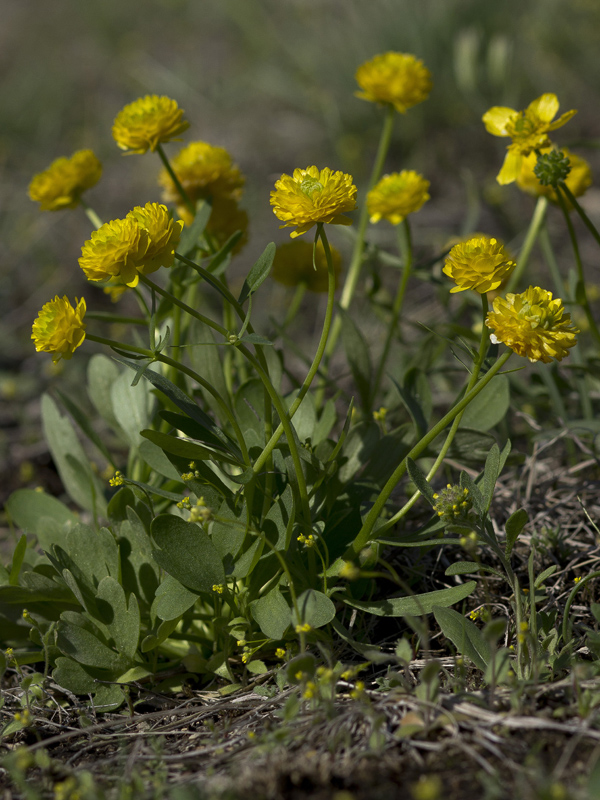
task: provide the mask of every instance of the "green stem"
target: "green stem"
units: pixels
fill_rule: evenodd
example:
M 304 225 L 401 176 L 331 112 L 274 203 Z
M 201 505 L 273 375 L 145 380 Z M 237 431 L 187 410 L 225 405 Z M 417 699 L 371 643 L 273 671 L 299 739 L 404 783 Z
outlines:
M 485 375 L 464 398 L 454 406 L 412 449 L 394 471 L 381 491 L 368 514 L 362 527 L 354 541 L 344 556 L 347 560 L 355 558 L 368 543 L 374 527 L 381 514 L 390 495 L 406 471 L 408 458 L 417 459 L 425 449 L 485 387 L 508 360 L 512 354 L 512 350 L 507 350 L 496 362 Z
M 478 354 L 474 362 L 473 367 L 465 392 L 466 395 L 472 390 L 477 382 L 479 374 L 489 347 L 489 330 L 485 323 L 488 311 L 488 302 L 486 294 L 482 294 L 482 331 Z M 445 458 L 460 425 L 464 412 L 462 410 L 454 420 L 443 445 L 436 459 L 427 476 L 427 480 L 431 481 Z M 420 497 L 420 492 L 416 491 L 407 503 L 379 529 L 377 533 L 387 531 L 396 524 L 412 507 Z
M 389 327 L 371 393 L 371 402 L 373 405 L 379 390 L 390 349 L 397 327 L 413 263 L 413 253 L 411 232 L 408 220 L 404 219 L 398 232 L 400 252 L 403 256 L 403 273 L 393 305 Z
M 156 150 L 164 166 L 176 187 L 186 207 L 193 217 L 195 217 L 196 211 L 195 207 L 181 183 L 177 175 L 173 169 L 165 153 L 161 143 L 158 143 Z
M 600 346 L 600 332 L 598 328 L 591 309 L 587 295 L 583 266 L 576 234 L 573 224 L 571 220 L 562 190 L 567 187 L 563 184 L 559 184 L 556 188 L 556 193 L 565 219 L 574 253 L 576 263 L 578 278 L 578 290 L 576 293 L 576 300 L 583 308 L 589 325 L 590 331 L 597 345 Z
M 93 226 L 97 229 L 103 225 L 102 221 L 96 212 L 80 197 L 79 202 Z
M 600 244 L 600 234 L 583 209 L 565 182 L 559 182 L 557 189 L 562 190 L 579 215 L 582 220 L 596 241 Z
M 285 330 L 295 318 L 299 310 L 307 289 L 307 284 L 302 281 L 296 288 L 291 302 L 289 306 L 284 320 L 282 324 L 282 329 Z
M 563 619 L 562 631 L 563 645 L 569 644 L 571 636 L 570 637 L 569 620 L 569 611 L 577 593 L 585 584 L 594 579 L 600 577 L 600 571 L 595 571 L 590 573 L 577 582 L 571 592 L 565 605 Z
M 143 274 L 139 274 L 140 281 L 164 297 L 169 299 L 172 303 L 180 308 L 193 317 L 197 319 L 213 329 L 228 339 L 230 333 L 227 329 L 196 311 L 169 292 L 156 284 Z
M 305 397 L 319 369 L 325 350 L 331 326 L 334 305 L 335 283 L 335 276 L 330 249 L 323 224 L 318 224 L 316 237 L 320 237 L 324 248 L 328 270 L 328 294 L 326 312 L 321 337 L 312 363 L 296 398 L 289 409 L 288 416 L 291 420 Z M 280 424 L 256 461 L 252 469 L 256 474 L 261 470 L 275 447 L 283 432 L 283 425 Z
M 96 312 L 86 312 L 86 319 L 93 319 L 104 322 L 111 323 L 129 324 L 141 326 L 147 326 L 147 321 L 139 318 L 130 317 L 113 314 L 109 312 L 103 312 L 100 311 Z
M 565 293 L 565 285 L 560 272 L 559 267 L 554 254 L 546 224 L 544 224 L 540 231 L 539 238 L 541 250 L 551 275 L 557 296 L 562 298 Z
M 519 255 L 516 267 L 509 279 L 506 286 L 506 292 L 513 292 L 518 285 L 527 265 L 531 252 L 545 218 L 548 205 L 547 197 L 539 196 L 524 242 Z
M 165 364 L 182 372 L 200 385 L 214 397 L 223 415 L 230 423 L 238 441 L 245 463 L 250 465 L 250 459 L 242 432 L 236 419 L 221 396 L 208 381 L 191 369 L 163 354 L 129 344 L 97 336 L 86 331 L 86 339 L 120 350 L 125 350 Z
M 359 280 L 365 243 L 365 234 L 369 217 L 368 207 L 365 200 L 360 214 L 353 253 L 349 269 L 346 278 L 339 304 L 342 310 L 347 310 L 351 303 Z M 392 136 L 395 110 L 391 104 L 387 108 L 377 153 L 367 189 L 367 193 L 371 190 L 379 178 L 381 174 Z M 325 354 L 325 372 L 340 335 L 342 321 L 341 316 L 337 315 L 335 319 Z

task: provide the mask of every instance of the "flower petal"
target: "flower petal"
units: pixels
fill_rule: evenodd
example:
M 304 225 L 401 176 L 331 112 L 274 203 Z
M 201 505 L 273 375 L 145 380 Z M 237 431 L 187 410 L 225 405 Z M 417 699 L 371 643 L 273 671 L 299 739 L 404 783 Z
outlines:
M 561 115 L 554 123 L 550 124 L 547 128 L 548 131 L 554 130 L 561 127 L 573 117 L 577 112 L 577 110 L 571 110 Z
M 506 123 L 517 113 L 514 109 L 506 107 L 501 107 L 497 106 L 490 109 L 483 115 L 482 119 L 488 132 L 497 136 L 504 136 L 508 135 L 506 131 Z
M 558 111 L 559 107 L 559 103 L 556 95 L 552 93 L 546 93 L 530 103 L 527 109 L 527 116 L 534 116 L 543 122 L 550 123 Z
M 497 177 L 497 182 L 502 185 L 505 185 L 514 182 L 520 173 L 523 156 L 516 150 L 511 150 L 509 149 L 507 153 L 501 170 Z

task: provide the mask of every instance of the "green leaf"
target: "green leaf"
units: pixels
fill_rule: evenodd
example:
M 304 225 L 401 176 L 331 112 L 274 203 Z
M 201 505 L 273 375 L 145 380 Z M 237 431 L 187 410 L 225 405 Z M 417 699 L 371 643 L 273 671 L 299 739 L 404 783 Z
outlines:
M 483 496 L 479 488 L 470 476 L 465 472 L 461 472 L 459 481 L 460 487 L 468 489 L 469 495 L 473 502 L 474 508 L 478 515 L 483 516 L 485 513 L 485 504 Z
M 505 524 L 506 538 L 505 552 L 507 557 L 509 557 L 516 542 L 525 525 L 530 520 L 527 513 L 524 508 L 520 508 L 511 515 Z
M 131 377 L 125 370 L 113 384 L 111 390 L 111 399 L 113 406 L 113 413 L 120 427 L 124 432 L 130 445 L 134 447 L 138 447 L 141 441 L 140 432 L 143 428 L 147 428 L 151 420 L 154 403 L 154 398 L 144 381 L 134 386 L 131 381 Z
M 56 498 L 43 492 L 27 489 L 19 489 L 11 494 L 6 504 L 6 508 L 14 524 L 25 532 L 36 535 L 42 547 L 47 549 L 43 541 L 45 519 L 51 519 L 61 526 L 68 524 L 73 525 L 78 523 L 78 518 L 61 502 Z
M 255 345 L 264 346 L 274 346 L 274 342 L 267 338 L 255 333 L 250 333 L 244 335 L 239 341 L 243 343 L 250 343 Z
M 141 436 L 155 444 L 165 452 L 189 460 L 208 460 L 223 461 L 230 464 L 241 465 L 238 459 L 226 454 L 221 450 L 215 451 L 188 439 L 184 439 L 154 430 L 147 429 L 141 431 Z
M 86 671 L 82 665 L 70 658 L 63 656 L 56 657 L 56 666 L 52 674 L 53 680 L 61 687 L 75 694 L 92 694 L 98 687 L 95 678 Z
M 297 599 L 299 618 L 294 608 L 292 611 L 292 624 L 296 625 L 307 623 L 313 628 L 319 628 L 329 623 L 335 616 L 335 607 L 331 599 L 321 592 L 313 589 L 308 589 L 301 595 Z
M 154 560 L 166 571 L 186 587 L 196 592 L 211 592 L 213 585 L 223 584 L 226 580 L 222 561 L 207 533 L 198 525 L 186 522 L 175 515 L 164 514 L 156 517 L 151 526 L 152 536 L 159 549 L 153 551 Z
M 9 575 L 9 584 L 13 586 L 17 586 L 19 582 L 19 575 L 25 556 L 27 548 L 27 538 L 26 534 L 22 534 L 15 548 L 13 555 L 12 563 Z
M 483 500 L 483 505 L 486 513 L 489 509 L 492 502 L 495 486 L 499 474 L 500 456 L 499 446 L 495 443 L 490 450 L 486 459 L 481 485 Z
M 416 430 L 416 434 L 420 438 L 427 432 L 429 419 L 432 411 L 432 404 L 431 391 L 425 373 L 420 369 L 413 367 L 407 371 L 404 377 L 404 385 L 402 386 L 392 377 L 393 382 L 399 393 L 402 401 L 410 415 Z
M 339 308 L 342 321 L 342 339 L 346 355 L 359 395 L 362 407 L 366 410 L 370 408 L 372 377 L 372 367 L 367 342 L 348 312 Z
M 487 431 L 495 426 L 505 417 L 510 405 L 510 386 L 508 377 L 504 375 L 496 375 L 492 381 L 476 396 L 466 408 L 461 419 L 461 428 L 468 428 L 481 431 Z
M 74 403 L 70 397 L 59 390 L 56 390 L 62 404 L 73 418 L 81 430 L 94 445 L 109 464 L 116 468 L 116 464 L 111 454 L 100 437 L 91 425 L 89 416 Z
M 62 653 L 87 666 L 109 670 L 114 673 L 119 673 L 125 669 L 124 659 L 106 645 L 95 635 L 91 631 L 72 623 L 61 619 L 57 628 L 57 645 Z
M 206 445 L 210 448 L 223 451 L 224 450 L 234 455 L 238 460 L 242 459 L 239 447 L 222 432 L 220 436 L 216 436 L 212 431 L 204 426 L 199 424 L 188 416 L 180 414 L 167 410 L 162 410 L 159 415 L 172 426 L 175 430 L 180 431 L 190 438 L 198 441 Z M 223 436 L 226 436 L 227 446 L 223 444 Z
M 88 363 L 87 378 L 87 390 L 89 398 L 100 415 L 120 436 L 124 435 L 114 415 L 111 397 L 112 386 L 121 374 L 113 359 L 101 354 L 94 354 Z
M 106 516 L 106 505 L 103 495 L 104 487 L 100 481 L 92 472 L 89 460 L 82 447 L 69 420 L 61 416 L 56 405 L 49 395 L 44 394 L 42 398 L 42 419 L 44 434 L 65 489 L 71 497 L 80 507 L 90 511 L 94 510 L 102 516 Z
M 196 212 L 195 217 L 191 225 L 184 227 L 178 245 L 178 252 L 185 256 L 190 255 L 199 245 L 199 241 L 205 229 L 212 212 L 212 207 L 207 201 L 201 200 L 196 205 Z
M 393 598 L 381 601 L 361 601 L 346 597 L 342 598 L 346 604 L 378 616 L 402 617 L 407 616 L 418 616 L 429 613 L 437 606 L 446 607 L 463 600 L 473 592 L 477 585 L 475 581 L 470 581 L 464 584 L 449 588 L 407 597 Z
M 155 598 L 152 606 L 151 613 L 164 621 L 168 621 L 180 618 L 198 600 L 198 595 L 185 588 L 180 582 L 170 575 L 167 575 L 157 589 Z
M 424 498 L 429 502 L 432 507 L 435 506 L 435 499 L 433 490 L 425 475 L 418 466 L 412 459 L 407 458 L 407 471 L 411 479 Z
M 138 646 L 140 631 L 140 616 L 139 607 L 135 595 L 131 594 L 127 603 L 123 587 L 112 577 L 108 576 L 99 583 L 97 591 L 96 603 L 101 616 L 101 620 L 106 626 L 117 650 L 127 658 L 133 659 Z
M 252 674 L 260 675 L 268 672 L 268 668 L 262 660 L 251 660 L 246 666 L 247 670 Z
M 446 569 L 445 574 L 447 576 L 452 576 L 465 574 L 482 571 L 490 573 L 504 579 L 505 577 L 502 573 L 495 569 L 477 562 L 460 561 L 452 564 Z
M 241 305 L 248 299 L 248 297 L 256 291 L 269 275 L 275 255 L 276 247 L 274 243 L 269 243 L 259 258 L 251 269 L 243 285 L 237 302 Z
M 162 449 L 148 439 L 144 439 L 141 443 L 138 450 L 140 456 L 153 471 L 162 476 L 171 480 L 181 481 L 180 475 Z
M 460 654 L 467 657 L 481 670 L 485 670 L 491 659 L 490 645 L 481 632 L 471 621 L 452 609 L 440 607 L 434 607 L 433 612 L 437 622 L 445 636 L 452 641 Z
M 263 634 L 272 640 L 278 640 L 282 638 L 290 624 L 290 607 L 276 585 L 266 595 L 251 603 L 251 609 L 253 617 L 258 624 Z
M 535 588 L 539 588 L 544 582 L 548 578 L 554 574 L 558 568 L 558 564 L 554 564 L 549 567 L 539 574 L 535 580 L 534 584 Z
M 190 343 L 186 346 L 186 350 L 189 355 L 192 368 L 205 379 L 221 398 L 228 398 L 228 391 L 219 349 L 216 345 L 215 333 L 209 326 L 199 320 L 193 319 L 188 339 Z M 221 419 L 223 413 L 222 409 L 212 393 L 201 387 L 199 388 L 206 403 L 217 418 Z M 215 282 L 222 291 L 224 286 L 216 278 Z

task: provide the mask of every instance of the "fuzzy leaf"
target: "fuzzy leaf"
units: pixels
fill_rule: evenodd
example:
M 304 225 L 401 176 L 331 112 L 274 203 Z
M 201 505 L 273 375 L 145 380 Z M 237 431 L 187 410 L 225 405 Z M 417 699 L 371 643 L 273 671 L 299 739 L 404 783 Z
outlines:
M 461 601 L 472 593 L 477 585 L 475 581 L 470 581 L 464 584 L 449 588 L 412 596 L 408 596 L 380 601 L 361 601 L 346 597 L 342 598 L 346 604 L 378 616 L 402 617 L 407 616 L 418 616 L 429 613 L 436 607 L 446 607 Z
M 481 670 L 485 670 L 491 658 L 490 645 L 476 625 L 455 610 L 447 608 L 435 607 L 433 611 L 436 620 L 445 636 L 452 641 L 460 654 L 467 657 Z
M 186 522 L 179 517 L 167 514 L 157 516 L 152 524 L 151 530 L 152 536 L 159 548 L 153 551 L 154 560 L 167 572 L 186 587 L 196 592 L 211 592 L 213 585 L 223 584 L 226 580 L 222 561 L 207 533 L 198 525 Z

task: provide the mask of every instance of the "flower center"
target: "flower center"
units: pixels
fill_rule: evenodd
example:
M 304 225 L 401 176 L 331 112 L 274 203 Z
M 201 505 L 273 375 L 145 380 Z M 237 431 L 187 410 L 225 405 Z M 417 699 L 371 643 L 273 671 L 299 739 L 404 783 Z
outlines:
M 507 133 L 514 139 L 526 139 L 530 136 L 536 133 L 539 126 L 538 121 L 527 116 L 525 112 L 519 112 L 506 126 Z
M 320 192 L 323 191 L 323 186 L 317 179 L 310 176 L 306 176 L 302 181 L 300 186 L 301 191 L 309 197 L 312 198 L 312 196 L 316 191 Z

